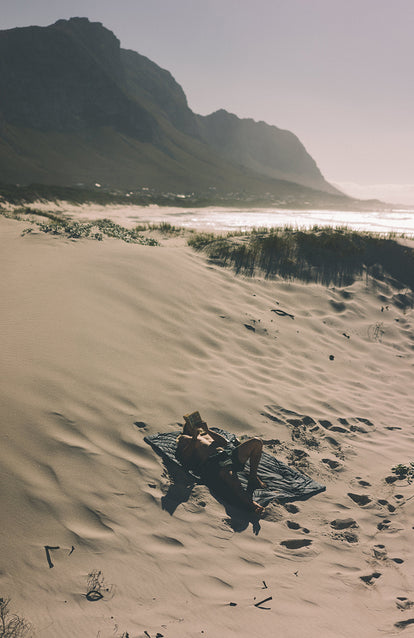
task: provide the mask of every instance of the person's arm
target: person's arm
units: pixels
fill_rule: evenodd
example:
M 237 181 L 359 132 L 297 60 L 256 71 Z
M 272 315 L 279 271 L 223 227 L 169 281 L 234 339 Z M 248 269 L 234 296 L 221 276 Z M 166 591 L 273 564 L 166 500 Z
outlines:
M 206 428 L 205 430 L 212 438 L 218 447 L 226 447 L 228 444 L 228 440 L 223 436 L 213 431 L 208 428 L 207 424 L 206 423 Z

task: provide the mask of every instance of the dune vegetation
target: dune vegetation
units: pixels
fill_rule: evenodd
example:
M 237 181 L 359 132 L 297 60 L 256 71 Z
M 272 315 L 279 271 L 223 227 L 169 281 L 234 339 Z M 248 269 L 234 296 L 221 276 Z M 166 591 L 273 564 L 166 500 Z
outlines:
M 329 285 L 350 285 L 358 277 L 365 273 L 379 279 L 388 276 L 398 281 L 404 286 L 414 289 L 414 248 L 405 245 L 392 235 L 382 236 L 371 233 L 355 231 L 345 228 L 319 227 L 315 226 L 307 230 L 294 229 L 290 227 L 253 230 L 249 233 L 231 233 L 219 236 L 209 233 L 194 234 L 188 242 L 194 249 L 205 252 L 209 258 L 217 263 L 233 267 L 236 272 L 251 276 L 260 271 L 267 277 L 278 275 L 288 279 L 295 278 L 305 281 L 314 281 Z

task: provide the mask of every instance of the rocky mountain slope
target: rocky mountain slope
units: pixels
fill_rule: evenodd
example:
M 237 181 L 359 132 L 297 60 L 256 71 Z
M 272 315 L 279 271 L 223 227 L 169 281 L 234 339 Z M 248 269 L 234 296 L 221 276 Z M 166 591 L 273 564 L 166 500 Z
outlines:
M 189 107 L 183 90 L 170 74 L 145 57 L 133 51 L 121 49 L 119 39 L 99 23 L 92 23 L 86 18 L 71 18 L 46 27 L 25 27 L 0 32 L 0 183 L 93 184 L 97 182 L 110 188 L 131 189 L 146 187 L 163 191 L 234 192 L 307 199 L 321 197 L 321 193 L 337 196 L 342 195 L 325 181 L 314 161 L 297 138 L 291 133 L 263 123 L 243 120 L 223 110 L 206 117 L 194 114 Z

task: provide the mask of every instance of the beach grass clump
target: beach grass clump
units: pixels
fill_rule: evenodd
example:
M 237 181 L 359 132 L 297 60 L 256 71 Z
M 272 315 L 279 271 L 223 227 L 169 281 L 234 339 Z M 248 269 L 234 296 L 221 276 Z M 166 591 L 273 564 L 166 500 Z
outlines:
M 160 231 L 163 235 L 178 235 L 182 233 L 183 229 L 175 226 L 168 222 L 163 221 L 159 223 L 153 224 L 148 224 L 148 229 L 152 230 L 156 230 Z
M 410 462 L 409 464 L 398 464 L 392 468 L 392 472 L 400 479 L 406 479 L 410 485 L 414 480 L 414 462 Z
M 39 210 L 26 206 L 7 212 L 0 210 L 0 213 L 10 218 L 29 221 L 42 232 L 48 234 L 65 236 L 70 239 L 91 239 L 102 241 L 105 237 L 119 239 L 128 243 L 136 243 L 146 245 L 155 246 L 160 245 L 158 241 L 151 237 L 145 237 L 142 233 L 142 227 L 137 227 L 130 229 L 124 227 L 107 218 L 90 221 L 73 220 L 66 216 L 59 215 L 53 212 Z M 29 227 L 24 229 L 22 233 L 24 235 L 29 233 L 34 229 Z
M 212 233 L 200 232 L 202 233 L 193 233 L 187 241 L 188 245 L 198 251 L 202 250 L 210 246 L 210 247 L 217 241 L 219 236 Z
M 251 275 L 260 272 L 269 277 L 278 275 L 288 279 L 296 278 L 308 282 L 312 281 L 329 285 L 347 286 L 351 284 L 364 273 L 380 279 L 387 275 L 414 290 L 414 250 L 393 239 L 366 232 L 361 232 L 339 227 L 314 227 L 306 230 L 287 227 L 283 228 L 259 229 L 237 236 L 230 234 L 219 236 L 209 233 L 194 234 L 187 243 L 196 250 L 205 252 L 211 260 L 222 265 L 233 267 L 236 273 Z
M 44 211 L 28 206 L 22 206 L 20 207 L 16 207 L 13 211 L 9 212 L 9 217 L 17 219 L 24 219 L 28 216 L 36 218 L 40 217 L 57 223 L 65 217 L 52 211 Z
M 31 625 L 22 617 L 11 612 L 9 608 L 10 602 L 10 598 L 6 598 L 0 597 L 0 638 L 22 638 L 26 637 L 31 633 L 32 629 Z

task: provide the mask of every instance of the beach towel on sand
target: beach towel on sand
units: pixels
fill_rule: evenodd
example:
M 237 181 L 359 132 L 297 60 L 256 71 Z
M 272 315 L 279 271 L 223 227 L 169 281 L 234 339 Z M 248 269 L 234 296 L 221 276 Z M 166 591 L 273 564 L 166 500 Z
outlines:
M 325 490 L 326 488 L 309 477 L 295 469 L 288 466 L 269 453 L 263 452 L 258 469 L 258 473 L 267 486 L 266 490 L 258 489 L 254 491 L 254 500 L 263 507 L 273 501 L 284 502 L 299 500 L 304 500 Z M 202 482 L 200 476 L 194 471 L 187 471 L 176 457 L 176 440 L 181 432 L 174 432 L 147 436 L 143 439 L 162 457 L 181 467 L 197 481 Z M 236 444 L 236 437 L 232 434 L 218 428 L 210 428 L 226 438 L 230 444 Z M 245 469 L 237 474 L 244 488 L 247 486 L 248 473 Z

